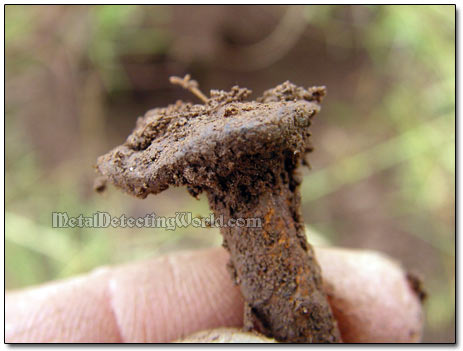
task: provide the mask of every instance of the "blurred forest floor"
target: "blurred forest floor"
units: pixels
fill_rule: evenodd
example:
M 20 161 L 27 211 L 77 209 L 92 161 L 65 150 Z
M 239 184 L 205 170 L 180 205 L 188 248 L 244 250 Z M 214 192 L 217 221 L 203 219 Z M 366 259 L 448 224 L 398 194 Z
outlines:
M 182 189 L 173 189 L 143 201 L 134 199 L 111 188 L 102 196 L 92 192 L 95 159 L 124 140 L 134 126 L 136 118 L 152 107 L 162 106 L 180 99 L 196 101 L 194 97 L 169 83 L 169 76 L 191 73 L 205 93 L 210 89 L 227 89 L 236 84 L 253 89 L 254 96 L 286 80 L 302 86 L 327 85 L 328 95 L 312 128 L 315 151 L 310 157 L 312 170 L 303 169 L 305 179 L 302 187 L 303 211 L 309 239 L 319 244 L 378 250 L 396 258 L 408 269 L 423 276 L 429 296 L 425 303 L 427 318 L 424 342 L 449 342 L 455 340 L 455 6 L 54 6 L 27 6 L 7 5 L 5 12 L 6 68 L 6 234 L 6 289 L 15 289 L 84 272 L 103 264 L 113 264 L 178 250 L 221 245 L 221 239 L 216 230 L 180 229 L 175 231 L 142 229 L 51 229 L 51 211 L 66 211 L 71 215 L 90 215 L 99 210 L 116 215 L 142 216 L 153 211 L 158 215 L 173 216 L 176 211 L 187 211 L 206 216 L 209 212 L 206 199 L 194 200 Z

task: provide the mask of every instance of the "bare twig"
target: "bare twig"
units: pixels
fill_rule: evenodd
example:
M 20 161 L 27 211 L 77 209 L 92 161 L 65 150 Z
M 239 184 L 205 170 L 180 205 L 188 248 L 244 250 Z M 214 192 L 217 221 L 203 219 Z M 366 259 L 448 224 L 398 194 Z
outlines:
M 175 76 L 170 77 L 170 81 L 172 84 L 176 84 L 181 86 L 185 89 L 188 90 L 196 96 L 206 104 L 209 99 L 199 90 L 199 86 L 197 81 L 191 79 L 191 77 L 188 73 L 184 78 L 182 78 Z

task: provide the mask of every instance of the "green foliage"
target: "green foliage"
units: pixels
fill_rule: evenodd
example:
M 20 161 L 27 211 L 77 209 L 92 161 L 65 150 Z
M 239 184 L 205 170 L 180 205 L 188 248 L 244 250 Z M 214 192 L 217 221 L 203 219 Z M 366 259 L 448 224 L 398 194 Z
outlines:
M 121 63 L 124 54 L 129 54 L 133 55 L 150 53 L 152 54 L 161 53 L 166 50 L 169 38 L 168 33 L 157 28 L 140 26 L 139 24 L 143 22 L 145 12 L 143 7 L 131 5 L 100 5 L 91 8 L 92 35 L 89 43 L 88 52 L 89 57 L 100 72 L 108 90 L 115 90 L 127 87 L 128 81 Z M 158 8 L 156 12 L 164 13 L 166 9 Z M 153 16 L 155 21 L 160 20 L 158 15 Z
M 14 41 L 20 41 L 27 37 L 34 30 L 34 26 L 36 22 L 34 20 L 34 12 L 23 6 L 19 5 L 5 5 L 5 43 L 9 44 Z

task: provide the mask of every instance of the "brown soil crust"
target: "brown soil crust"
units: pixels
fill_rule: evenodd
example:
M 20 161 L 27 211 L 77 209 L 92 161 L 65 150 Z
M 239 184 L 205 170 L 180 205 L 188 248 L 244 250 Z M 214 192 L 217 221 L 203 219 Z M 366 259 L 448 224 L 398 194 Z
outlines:
M 131 194 L 141 198 L 161 192 L 171 186 L 185 185 L 193 196 L 206 192 L 210 205 L 216 216 L 224 215 L 224 224 L 230 219 L 258 217 L 262 220 L 262 228 L 236 227 L 221 227 L 225 247 L 231 254 L 229 266 L 233 279 L 240 287 L 247 304 L 245 314 L 245 328 L 257 330 L 282 342 L 340 342 L 340 335 L 322 287 L 321 272 L 311 247 L 306 240 L 300 210 L 299 177 L 296 171 L 307 152 L 311 151 L 309 127 L 313 116 L 319 111 L 325 89 L 321 87 L 305 89 L 286 82 L 268 91 L 255 101 L 245 101 L 251 92 L 245 88 L 233 87 L 229 92 L 213 90 L 203 105 L 180 102 L 173 105 L 148 111 L 144 117 L 138 119 L 136 127 L 125 143 L 98 159 L 97 169 L 107 180 Z M 202 93 L 196 92 L 198 97 L 203 98 Z

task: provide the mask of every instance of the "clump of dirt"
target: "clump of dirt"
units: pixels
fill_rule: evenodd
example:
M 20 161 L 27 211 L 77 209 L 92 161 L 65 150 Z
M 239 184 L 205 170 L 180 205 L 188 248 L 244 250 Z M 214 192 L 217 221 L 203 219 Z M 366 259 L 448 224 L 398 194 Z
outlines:
M 422 303 L 424 302 L 427 297 L 427 293 L 423 285 L 423 281 L 421 277 L 413 272 L 407 272 L 407 273 L 406 277 L 409 284 L 413 291 L 420 301 Z
M 205 191 L 215 216 L 223 216 L 224 223 L 237 219 L 260 218 L 262 227 L 221 227 L 225 247 L 231 256 L 228 266 L 235 283 L 239 285 L 246 301 L 245 328 L 257 330 L 282 342 L 339 342 L 340 335 L 322 287 L 321 272 L 311 247 L 306 240 L 301 216 L 299 187 L 301 180 L 296 171 L 306 153 L 312 150 L 309 140 L 311 119 L 320 109 L 320 103 L 325 93 L 324 87 L 303 88 L 287 82 L 267 91 L 255 101 L 245 101 L 251 91 L 235 86 L 229 92 L 213 90 L 207 98 L 197 88 L 197 83 L 187 77 L 182 80 L 175 77 L 174 82 L 181 84 L 203 100 L 205 104 L 193 104 L 180 101 L 164 108 L 156 108 L 147 112 L 144 117 L 138 119 L 135 129 L 124 144 L 98 159 L 97 169 L 107 180 L 131 194 L 142 198 L 162 191 L 171 186 L 185 185 L 193 197 Z

